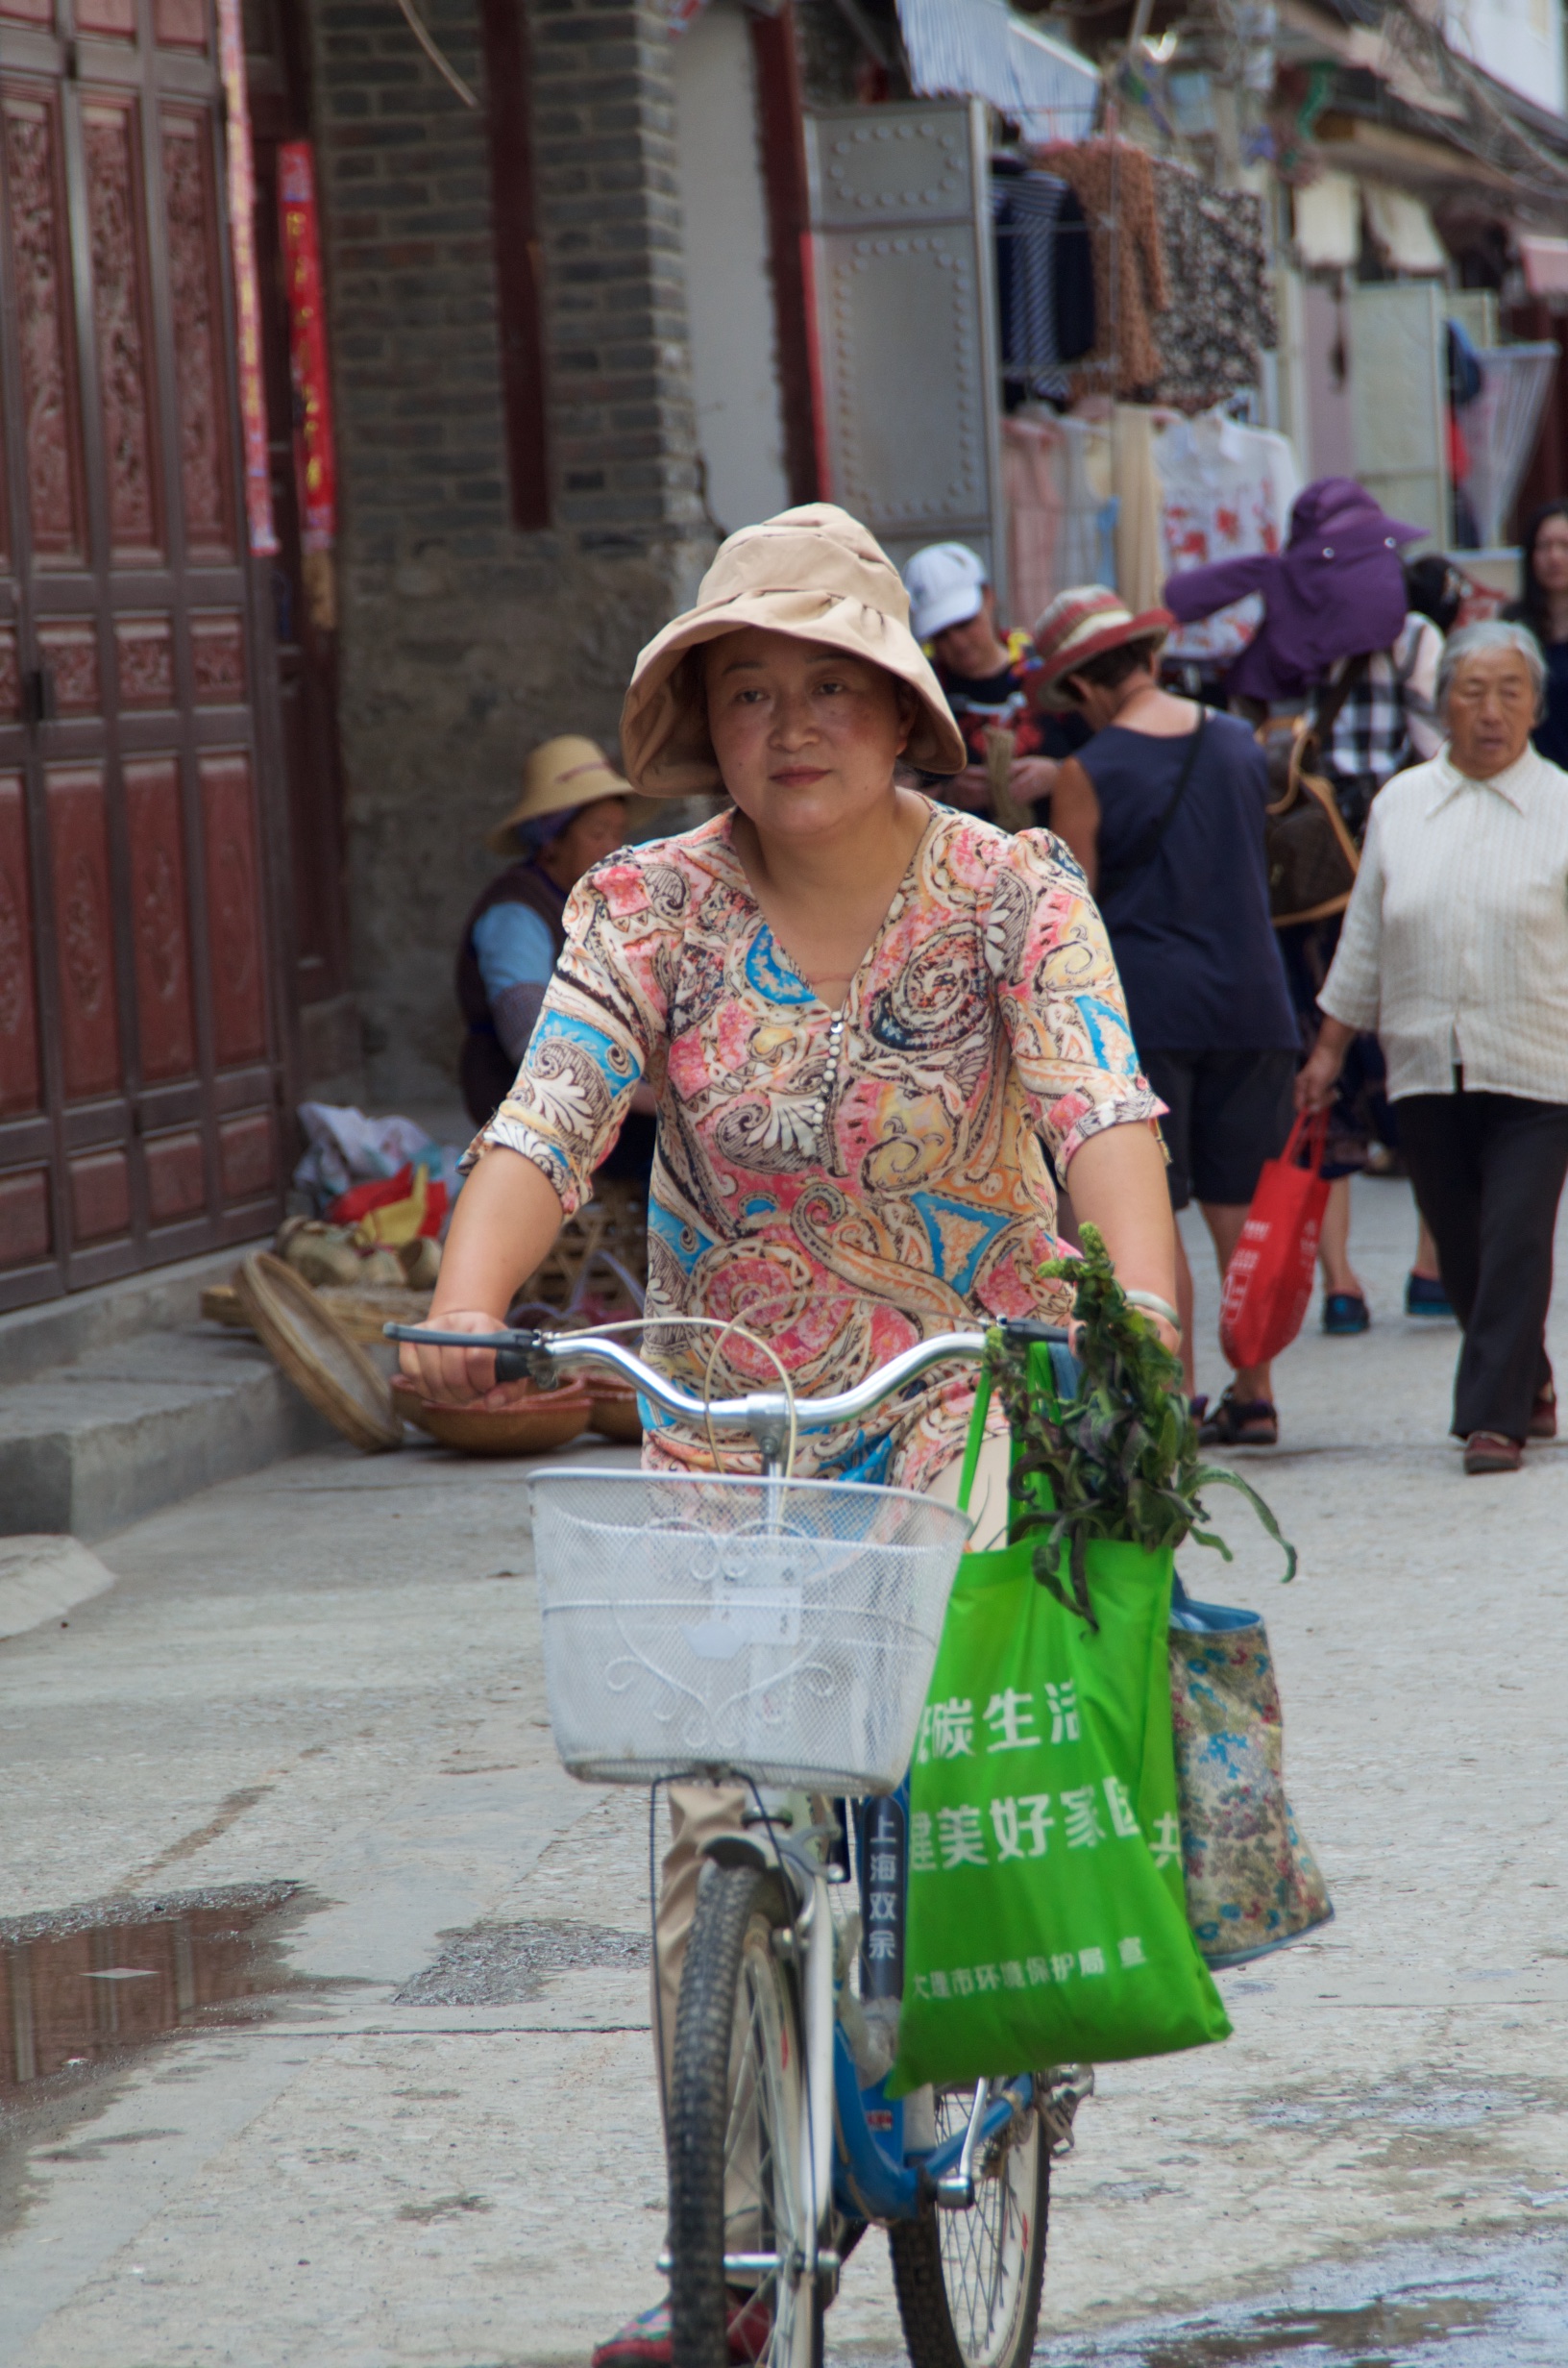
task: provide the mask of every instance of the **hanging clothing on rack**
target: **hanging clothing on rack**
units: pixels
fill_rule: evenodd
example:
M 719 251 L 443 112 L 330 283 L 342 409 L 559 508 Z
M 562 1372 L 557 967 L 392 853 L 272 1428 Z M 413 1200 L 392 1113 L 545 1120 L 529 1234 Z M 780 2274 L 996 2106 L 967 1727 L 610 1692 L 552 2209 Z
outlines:
M 1067 396 L 1068 381 L 1065 365 L 1090 351 L 1094 341 L 1094 295 L 1088 229 L 1079 201 L 1067 182 L 1024 166 L 1016 158 L 998 157 L 992 163 L 992 206 L 995 250 L 1004 403 L 1010 410 L 1026 400 Z
M 1066 437 L 1060 421 L 1014 414 L 1000 422 L 1002 483 L 1008 525 L 1008 578 L 1013 618 L 1026 626 L 1031 625 L 1064 585 L 1058 572 L 1058 555 L 1066 518 Z
M 1115 587 L 1128 607 L 1138 614 L 1158 606 L 1166 572 L 1163 536 L 1163 489 L 1155 462 L 1156 418 L 1151 409 L 1117 403 L 1112 418 L 1113 481 L 1118 505 L 1115 524 Z
M 1053 143 L 1034 153 L 1041 169 L 1069 183 L 1088 219 L 1093 266 L 1095 341 L 1087 358 L 1071 375 L 1074 395 L 1097 392 L 1132 397 L 1146 393 L 1159 382 L 1164 364 L 1153 317 L 1168 308 L 1170 292 L 1160 231 L 1151 157 L 1144 151 L 1120 139 L 1101 137 L 1078 143 Z
M 1239 425 L 1216 409 L 1169 425 L 1158 439 L 1154 456 L 1163 491 L 1163 532 L 1167 580 L 1213 562 L 1279 553 L 1284 547 L 1300 481 L 1292 448 L 1283 435 Z M 1203 618 L 1180 624 L 1167 644 L 1168 656 L 1212 667 L 1226 668 L 1249 643 L 1262 617 L 1262 600 L 1254 592 Z
M 1261 353 L 1278 344 L 1278 327 L 1271 294 L 1262 199 L 1245 191 L 1210 189 L 1190 167 L 1164 159 L 1153 160 L 1157 210 L 1170 290 L 1170 308 L 1160 327 L 1164 360 L 1157 400 L 1189 413 L 1204 410 L 1259 382 Z
M 1117 589 L 1115 534 L 1118 505 L 1114 488 L 1110 420 L 1066 416 L 1060 423 L 1063 438 L 1063 520 L 1057 554 L 1058 590 L 1096 583 Z

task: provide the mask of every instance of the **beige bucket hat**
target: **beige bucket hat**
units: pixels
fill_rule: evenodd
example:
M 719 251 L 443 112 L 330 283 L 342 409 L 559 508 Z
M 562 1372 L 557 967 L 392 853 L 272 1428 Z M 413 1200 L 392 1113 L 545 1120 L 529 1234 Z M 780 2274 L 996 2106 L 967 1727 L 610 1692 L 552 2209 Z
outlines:
M 518 831 L 523 826 L 614 797 L 628 802 L 627 828 L 646 819 L 649 810 L 645 801 L 635 798 L 627 781 L 613 768 L 601 748 L 585 737 L 568 734 L 553 738 L 536 748 L 524 762 L 522 797 L 504 822 L 487 835 L 486 844 L 494 853 L 515 857 L 519 851 Z
M 914 691 L 919 703 L 906 754 L 909 763 L 935 775 L 956 775 L 967 764 L 967 750 L 935 674 L 909 629 L 909 599 L 896 570 L 867 528 L 833 505 L 820 504 L 791 509 L 728 536 L 701 581 L 696 605 L 666 627 L 640 654 L 624 706 L 621 733 L 627 772 L 636 789 L 658 798 L 719 791 L 723 786 L 709 738 L 703 686 L 690 656 L 701 644 L 752 625 L 834 647 L 878 664 Z

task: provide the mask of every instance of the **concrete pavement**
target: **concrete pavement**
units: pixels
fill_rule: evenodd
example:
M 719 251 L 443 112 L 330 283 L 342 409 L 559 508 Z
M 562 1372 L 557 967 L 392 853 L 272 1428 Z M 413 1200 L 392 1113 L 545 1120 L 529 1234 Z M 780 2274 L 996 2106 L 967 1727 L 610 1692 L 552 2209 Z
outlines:
M 654 2293 L 663 2190 L 639 1937 L 647 1928 L 647 1798 L 574 1786 L 554 1765 L 545 1718 L 519 1467 L 467 1466 L 423 1450 L 369 1462 L 331 1449 L 226 1485 L 98 1545 L 119 1584 L 55 1626 L 0 1644 L 6 1766 L 0 1915 L 209 1885 L 292 1880 L 309 1887 L 285 1936 L 295 1970 L 311 1984 L 259 2024 L 186 2035 L 105 2079 L 0 2170 L 0 2360 L 23 2368 L 478 2368 L 584 2361 L 594 2339 Z M 1266 1611 L 1286 1706 L 1286 1778 L 1339 1910 L 1322 1935 L 1222 1980 L 1237 2035 L 1200 2055 L 1106 2068 L 1055 2185 L 1044 2327 L 1058 2339 L 1277 2288 L 1288 2276 L 1425 2240 L 1500 2246 L 1568 2228 L 1568 1858 L 1563 1842 L 1568 1635 L 1568 1445 L 1531 1451 L 1522 1477 L 1466 1482 L 1444 1430 L 1456 1333 L 1407 1324 L 1397 1295 L 1415 1229 L 1404 1186 L 1360 1184 L 1354 1243 L 1378 1322 L 1362 1341 L 1306 1336 L 1279 1368 L 1283 1447 L 1242 1459 L 1303 1553 L 1290 1590 L 1238 1500 L 1213 1499 L 1238 1562 L 1183 1554 L 1192 1590 Z M 852 2259 L 830 2326 L 830 2356 L 898 2356 L 884 2247 L 872 2237 Z M 454 1951 L 440 1936 L 522 1923 L 529 1927 L 511 1971 L 483 1937 Z M 1192 1242 L 1212 1336 L 1212 1260 Z

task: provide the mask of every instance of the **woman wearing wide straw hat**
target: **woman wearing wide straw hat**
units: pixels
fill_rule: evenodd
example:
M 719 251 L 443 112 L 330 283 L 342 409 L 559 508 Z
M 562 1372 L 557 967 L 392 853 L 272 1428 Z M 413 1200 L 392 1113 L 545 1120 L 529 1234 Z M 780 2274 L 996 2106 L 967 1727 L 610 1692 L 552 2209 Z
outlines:
M 899 761 L 943 777 L 964 767 L 965 747 L 909 623 L 904 586 L 871 535 L 838 508 L 796 509 L 733 535 L 721 549 L 691 608 L 641 654 L 623 713 L 622 743 L 632 786 L 658 797 L 727 789 L 734 809 L 682 836 L 626 851 L 581 879 L 566 910 L 567 942 L 516 1083 L 484 1134 L 447 1245 L 432 1322 L 487 1331 L 546 1251 L 645 1076 L 658 1093 L 658 1145 L 649 1209 L 649 1315 L 742 1316 L 813 1396 L 846 1387 L 932 1331 L 994 1316 L 1063 1311 L 1064 1294 L 1038 1273 L 1057 1246 L 1042 1134 L 1081 1218 L 1100 1225 L 1125 1284 L 1168 1308 L 1175 1287 L 1173 1230 L 1152 1096 L 1139 1071 L 1110 949 L 1080 872 L 1043 833 L 1008 834 L 900 785 Z M 955 1493 L 973 1372 L 919 1385 L 847 1443 L 806 1436 L 797 1468 Z M 738 1817 L 742 1797 L 677 1786 L 658 1925 L 662 2024 L 670 2038 L 702 1839 Z M 493 1361 L 481 1350 L 404 1349 L 425 1394 L 467 1398 L 492 1390 Z M 656 2308 L 600 2352 L 600 2368 L 669 2359 L 668 2326 Z M 708 1466 L 704 1436 L 670 1425 L 651 1432 L 644 1455 L 656 1468 Z M 717 1362 L 714 1394 L 742 1394 L 772 1370 L 749 1345 L 731 1340 Z M 733 2356 L 759 2353 L 755 2302 L 736 2297 Z M 1005 1438 L 982 1463 L 982 1499 L 1005 1506 Z M 705 1351 L 670 1360 L 700 1388 Z
M 477 1124 L 488 1122 L 513 1081 L 565 939 L 563 920 L 568 894 L 587 870 L 625 843 L 632 804 L 647 811 L 595 743 L 578 735 L 561 735 L 537 747 L 524 763 L 522 794 L 510 814 L 486 839 L 493 852 L 512 859 L 477 900 L 466 921 L 456 973 L 456 992 L 468 1027 L 459 1070 L 467 1107 Z

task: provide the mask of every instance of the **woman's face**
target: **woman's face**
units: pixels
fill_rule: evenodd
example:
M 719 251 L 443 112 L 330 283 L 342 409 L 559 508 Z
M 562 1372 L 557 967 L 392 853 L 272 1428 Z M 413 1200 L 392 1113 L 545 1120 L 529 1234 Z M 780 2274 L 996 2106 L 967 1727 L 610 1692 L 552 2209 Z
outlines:
M 872 662 L 763 628 L 745 628 L 706 645 L 704 666 L 710 735 L 724 785 L 737 805 L 763 833 L 801 840 L 836 831 L 894 798 L 894 767 L 909 737 L 908 697 L 893 676 Z
M 1532 573 L 1542 589 L 1549 594 L 1568 593 L 1568 517 L 1555 515 L 1547 519 L 1538 530 L 1532 546 L 1531 564 Z
M 544 850 L 539 861 L 551 878 L 562 888 L 570 888 L 594 865 L 625 844 L 625 802 L 618 797 L 606 797 L 581 809 Z
M 1445 717 L 1454 764 L 1471 779 L 1488 779 L 1522 756 L 1536 716 L 1535 685 L 1524 656 L 1515 649 L 1502 647 L 1482 650 L 1459 661 L 1449 685 Z

